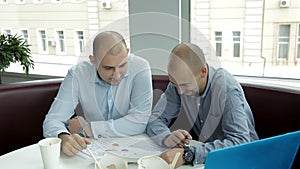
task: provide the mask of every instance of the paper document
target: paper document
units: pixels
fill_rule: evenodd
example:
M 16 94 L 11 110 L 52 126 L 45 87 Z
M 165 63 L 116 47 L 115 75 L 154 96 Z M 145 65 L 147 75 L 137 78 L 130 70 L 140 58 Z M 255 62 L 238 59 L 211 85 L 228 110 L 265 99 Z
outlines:
M 88 145 L 89 150 L 92 151 L 96 158 L 99 159 L 105 154 L 108 153 L 118 156 L 128 161 L 129 162 L 137 162 L 138 159 L 144 156 L 159 155 L 164 151 L 167 149 L 165 148 L 160 146 L 155 143 L 147 136 L 143 134 L 144 135 L 131 136 L 127 137 L 107 138 L 101 138 L 97 140 L 93 139 L 92 138 L 91 143 L 92 144 Z M 81 151 L 77 154 L 77 155 L 81 157 L 91 159 L 89 152 L 85 149 Z

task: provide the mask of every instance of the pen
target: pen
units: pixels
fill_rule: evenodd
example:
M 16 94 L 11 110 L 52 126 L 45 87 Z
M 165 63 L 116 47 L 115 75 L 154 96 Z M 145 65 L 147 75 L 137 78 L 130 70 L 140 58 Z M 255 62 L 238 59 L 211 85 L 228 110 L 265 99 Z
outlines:
M 186 135 L 185 134 L 185 139 L 189 140 L 193 140 L 192 139 L 190 136 Z
M 88 147 L 87 150 L 90 154 L 94 160 L 94 161 L 97 167 L 98 165 L 99 169 L 103 169 L 102 168 L 98 161 L 92 152 Z
M 192 138 L 190 136 L 186 135 L 185 134 L 185 138 L 184 142 L 185 142 L 184 146 L 188 146 L 190 140 L 192 140 Z
M 179 152 L 177 152 L 171 164 L 170 169 L 175 169 L 176 164 L 181 153 Z

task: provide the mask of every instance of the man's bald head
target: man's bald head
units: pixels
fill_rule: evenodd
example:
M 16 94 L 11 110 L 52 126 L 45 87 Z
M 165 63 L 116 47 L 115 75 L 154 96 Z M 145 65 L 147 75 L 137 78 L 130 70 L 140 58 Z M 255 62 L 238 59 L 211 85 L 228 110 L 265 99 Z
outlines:
M 93 44 L 93 54 L 96 60 L 101 60 L 105 55 L 109 54 L 114 56 L 117 55 L 123 51 L 121 50 L 127 50 L 127 46 L 125 41 L 122 35 L 116 32 L 112 31 L 106 31 L 98 34 L 95 38 Z
M 206 62 L 205 57 L 203 52 L 197 45 L 190 43 L 182 43 L 173 48 L 173 49 L 171 52 L 168 65 L 168 68 L 172 69 L 176 69 L 177 66 L 184 64 L 194 73 L 199 73 L 199 70 L 204 66 L 206 66 Z

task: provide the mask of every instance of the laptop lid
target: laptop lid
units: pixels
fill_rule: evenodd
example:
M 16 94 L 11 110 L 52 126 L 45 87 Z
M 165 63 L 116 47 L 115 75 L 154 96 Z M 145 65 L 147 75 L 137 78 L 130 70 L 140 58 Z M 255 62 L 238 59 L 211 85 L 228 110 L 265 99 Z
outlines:
M 226 148 L 215 150 L 208 153 L 205 164 L 205 169 L 287 169 L 291 168 L 293 162 L 299 147 L 300 143 L 300 131 L 298 131 L 289 133 L 272 137 L 259 140 Z

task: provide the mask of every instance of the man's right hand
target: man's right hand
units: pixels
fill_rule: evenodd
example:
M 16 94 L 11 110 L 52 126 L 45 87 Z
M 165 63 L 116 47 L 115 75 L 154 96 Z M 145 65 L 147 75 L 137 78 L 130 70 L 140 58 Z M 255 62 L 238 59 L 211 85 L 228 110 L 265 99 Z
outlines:
M 181 148 L 186 144 L 189 144 L 189 140 L 193 139 L 192 138 L 192 136 L 185 130 L 177 129 L 179 130 L 174 131 L 169 135 L 165 138 L 164 137 L 163 143 L 164 145 L 170 148 L 176 147 Z
M 81 137 L 81 136 L 77 134 L 73 134 L 69 135 L 70 134 L 64 134 L 64 133 L 59 135 L 59 138 L 61 138 L 62 142 L 61 144 L 62 150 L 65 154 L 69 156 L 73 156 L 79 151 L 86 148 L 88 146 L 86 145 L 91 143 L 87 138 Z

